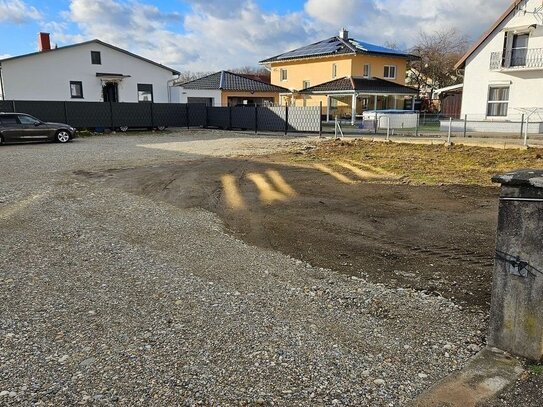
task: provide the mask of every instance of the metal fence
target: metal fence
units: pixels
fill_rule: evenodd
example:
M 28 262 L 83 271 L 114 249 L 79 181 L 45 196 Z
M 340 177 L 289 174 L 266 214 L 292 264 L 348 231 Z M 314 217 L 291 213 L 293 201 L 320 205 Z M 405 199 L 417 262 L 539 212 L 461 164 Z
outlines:
M 522 114 L 511 116 L 511 120 L 486 120 L 476 115 L 466 115 L 461 119 L 440 114 L 416 113 L 415 120 L 406 120 L 393 118 L 379 117 L 376 113 L 374 119 L 371 114 L 363 120 L 352 125 L 350 121 L 337 121 L 344 135 L 359 135 L 364 136 L 375 135 L 390 138 L 395 136 L 404 137 L 415 137 L 444 139 L 450 141 L 451 137 L 507 139 L 518 140 L 525 145 L 529 145 L 529 141 L 543 140 L 543 122 L 538 115 L 529 116 Z M 324 126 L 325 132 L 337 134 L 337 124 L 329 123 Z
M 131 128 L 180 127 L 208 127 L 225 129 L 229 130 L 233 129 L 250 130 L 256 132 L 262 131 L 279 132 L 322 132 L 320 107 L 210 107 L 203 104 L 141 103 L 78 102 L 62 101 L 0 101 L 0 112 L 16 112 L 30 114 L 44 121 L 66 123 L 76 128 L 104 129 L 109 128 L 113 129 L 126 127 Z

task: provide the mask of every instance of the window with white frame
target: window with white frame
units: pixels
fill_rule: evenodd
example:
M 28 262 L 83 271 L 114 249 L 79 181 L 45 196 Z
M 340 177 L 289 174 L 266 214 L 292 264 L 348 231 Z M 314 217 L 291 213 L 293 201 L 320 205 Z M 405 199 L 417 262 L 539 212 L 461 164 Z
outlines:
M 332 78 L 336 78 L 337 76 L 337 64 L 333 63 L 335 64 L 332 64 Z
M 308 80 L 304 80 L 303 83 L 303 89 L 306 89 L 310 87 L 311 85 L 310 86 L 310 81 Z
M 508 107 L 510 86 L 490 86 L 489 90 L 487 106 L 487 117 L 506 117 L 508 113 Z
M 280 79 L 281 81 L 285 81 L 289 78 L 288 77 L 287 69 L 280 69 Z
M 384 78 L 387 79 L 396 79 L 396 66 L 394 65 L 385 65 L 384 68 Z
M 363 69 L 363 77 L 365 78 L 369 78 L 371 75 L 371 65 L 369 64 L 364 64 Z

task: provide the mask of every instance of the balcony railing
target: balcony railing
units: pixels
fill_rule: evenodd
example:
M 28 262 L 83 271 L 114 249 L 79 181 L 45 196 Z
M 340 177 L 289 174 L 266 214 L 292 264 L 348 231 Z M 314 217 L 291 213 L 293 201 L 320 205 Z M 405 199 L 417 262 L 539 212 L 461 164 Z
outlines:
M 515 70 L 538 69 L 543 69 L 543 48 L 532 48 L 528 49 L 517 49 L 504 52 L 492 52 L 490 60 L 490 70 Z

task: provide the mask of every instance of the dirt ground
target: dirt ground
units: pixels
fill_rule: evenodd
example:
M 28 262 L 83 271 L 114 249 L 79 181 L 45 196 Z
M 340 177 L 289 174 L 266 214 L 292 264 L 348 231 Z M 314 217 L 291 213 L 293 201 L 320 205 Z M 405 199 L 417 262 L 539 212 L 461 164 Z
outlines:
M 284 156 L 267 156 L 256 159 L 208 158 L 175 164 L 79 174 L 121 189 L 185 208 L 200 207 L 218 214 L 232 233 L 251 244 L 279 251 L 318 266 L 369 279 L 393 287 L 410 287 L 451 298 L 465 306 L 486 308 L 489 302 L 497 212 L 497 187 L 459 186 L 413 186 L 397 175 L 349 160 L 337 166 L 316 164 L 284 163 Z

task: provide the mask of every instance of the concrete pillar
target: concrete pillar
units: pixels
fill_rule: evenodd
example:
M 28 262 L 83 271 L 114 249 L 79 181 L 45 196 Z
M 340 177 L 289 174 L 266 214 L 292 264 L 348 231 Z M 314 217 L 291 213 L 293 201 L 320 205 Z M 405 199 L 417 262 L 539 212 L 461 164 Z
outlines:
M 489 334 L 488 339 L 489 345 L 529 359 L 540 360 L 543 356 L 543 170 L 522 170 L 494 177 L 492 181 L 502 184 L 500 200 L 495 262 L 493 280 Z
M 331 96 L 327 95 L 326 100 L 326 122 L 329 123 L 330 121 L 330 97 Z

